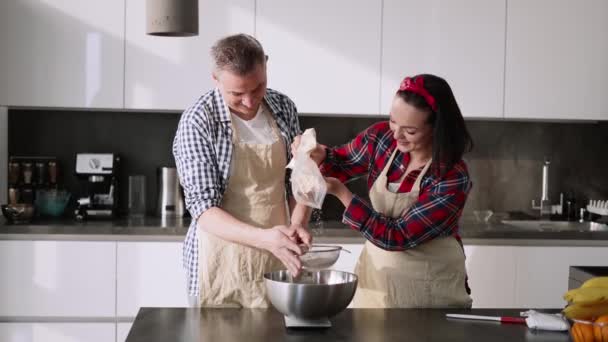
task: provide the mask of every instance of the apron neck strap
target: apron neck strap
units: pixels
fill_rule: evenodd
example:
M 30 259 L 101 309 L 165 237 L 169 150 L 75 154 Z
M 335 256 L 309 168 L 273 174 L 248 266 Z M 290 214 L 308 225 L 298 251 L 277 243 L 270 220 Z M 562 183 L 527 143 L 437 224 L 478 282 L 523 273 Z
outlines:
M 430 167 L 430 166 L 432 162 L 432 158 L 430 159 L 429 159 L 420 173 L 417 178 L 413 186 L 412 185 L 412 190 L 421 188 L 420 187 L 420 185 L 424 176 Z
M 388 173 L 388 171 L 395 157 L 398 150 L 395 146 L 395 149 L 391 155 L 386 165 L 382 171 L 379 177 L 382 176 L 386 176 Z

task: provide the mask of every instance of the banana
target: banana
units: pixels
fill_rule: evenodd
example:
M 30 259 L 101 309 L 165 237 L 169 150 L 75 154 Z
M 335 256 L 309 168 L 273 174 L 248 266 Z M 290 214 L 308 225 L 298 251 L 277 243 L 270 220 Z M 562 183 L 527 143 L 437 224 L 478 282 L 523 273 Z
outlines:
M 604 276 L 606 277 L 595 277 L 588 280 L 584 282 L 581 286 L 581 288 L 593 287 L 597 287 L 608 288 L 608 276 Z
M 598 304 L 588 305 L 576 304 L 572 304 L 568 306 L 562 311 L 564 315 L 568 318 L 573 319 L 577 319 L 588 320 L 608 313 L 608 302 L 603 302 Z
M 594 303 L 603 302 L 608 302 L 608 287 L 579 287 L 581 288 L 570 290 L 564 294 L 563 298 L 570 303 L 585 305 L 589 305 Z

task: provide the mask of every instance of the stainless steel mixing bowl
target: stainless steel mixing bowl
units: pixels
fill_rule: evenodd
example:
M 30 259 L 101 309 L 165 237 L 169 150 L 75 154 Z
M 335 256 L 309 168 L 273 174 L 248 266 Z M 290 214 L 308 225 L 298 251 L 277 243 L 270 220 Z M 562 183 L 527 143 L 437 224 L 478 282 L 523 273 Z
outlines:
M 358 278 L 355 274 L 333 270 L 303 270 L 301 275 L 295 278 L 290 275 L 288 271 L 282 270 L 264 274 L 264 279 L 268 297 L 275 308 L 286 316 L 298 319 L 309 320 L 329 318 L 343 311 L 350 303 L 356 291 Z

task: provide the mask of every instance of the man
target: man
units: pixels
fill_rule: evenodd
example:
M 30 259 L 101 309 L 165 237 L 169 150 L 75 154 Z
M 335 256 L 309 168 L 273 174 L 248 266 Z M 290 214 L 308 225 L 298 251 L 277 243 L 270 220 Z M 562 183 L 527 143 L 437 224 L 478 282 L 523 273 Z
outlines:
M 289 200 L 292 211 L 290 226 L 286 195 L 286 179 L 285 168 L 289 155 L 289 148 L 295 136 L 301 133 L 295 106 L 291 100 L 283 94 L 267 88 L 266 63 L 267 58 L 260 43 L 250 35 L 238 34 L 221 39 L 210 49 L 214 62 L 213 78 L 217 87 L 206 93 L 192 106 L 185 111 L 180 119 L 173 146 L 173 151 L 181 183 L 184 189 L 187 207 L 193 219 L 188 231 L 184 245 L 184 265 L 187 269 L 190 298 L 202 306 L 221 307 L 267 307 L 263 277 L 263 273 L 286 268 L 293 274 L 299 274 L 301 264 L 298 255 L 302 255 L 301 242 L 310 246 L 311 236 L 304 227 L 308 219 L 308 208 Z

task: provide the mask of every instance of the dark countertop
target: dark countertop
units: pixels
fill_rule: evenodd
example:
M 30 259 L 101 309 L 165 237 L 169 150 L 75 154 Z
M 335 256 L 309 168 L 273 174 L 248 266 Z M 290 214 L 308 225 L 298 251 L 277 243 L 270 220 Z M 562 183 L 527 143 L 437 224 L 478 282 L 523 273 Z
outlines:
M 146 217 L 144 218 L 131 218 L 108 220 L 96 220 L 80 222 L 72 219 L 48 220 L 39 220 L 26 224 L 10 224 L 0 218 L 0 240 L 68 240 L 101 241 L 183 241 L 190 223 L 190 218 L 172 218 L 162 219 L 158 217 Z
M 182 242 L 190 224 L 190 218 L 176 219 L 162 219 L 158 217 L 146 217 L 137 219 L 120 219 L 105 221 L 96 221 L 78 222 L 70 219 L 60 220 L 36 221 L 29 224 L 8 224 L 0 217 L 0 240 L 55 240 L 110 241 L 151 241 Z M 461 235 L 464 245 L 564 246 L 608 246 L 608 230 L 596 231 L 578 231 L 574 230 L 560 231 L 548 231 L 524 229 L 498 223 L 491 223 L 463 222 L 461 226 Z M 360 234 L 339 221 L 323 221 L 319 223 L 310 224 L 316 243 L 356 244 L 362 244 L 365 240 Z
M 439 309 L 347 309 L 331 319 L 333 327 L 316 329 L 288 329 L 284 327 L 283 316 L 273 309 L 206 309 L 184 308 L 141 308 L 125 342 L 187 342 L 220 341 L 224 342 L 291 341 L 363 341 L 367 342 L 384 341 L 468 341 L 516 342 L 521 341 L 570 341 L 568 332 L 533 331 L 520 324 L 503 324 L 494 322 L 445 319 L 445 313 L 461 313 L 498 316 L 503 315 L 519 316 L 519 312 L 527 310 L 500 309 L 445 310 Z

